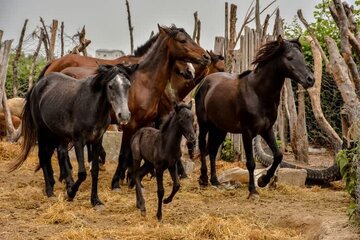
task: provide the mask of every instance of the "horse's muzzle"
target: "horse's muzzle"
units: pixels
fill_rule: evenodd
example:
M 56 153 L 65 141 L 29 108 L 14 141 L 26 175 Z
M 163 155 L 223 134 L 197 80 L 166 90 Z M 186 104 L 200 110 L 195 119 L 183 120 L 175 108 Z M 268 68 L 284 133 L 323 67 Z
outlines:
M 118 116 L 118 121 L 120 125 L 125 125 L 130 121 L 131 115 L 130 113 L 126 114 L 119 113 Z

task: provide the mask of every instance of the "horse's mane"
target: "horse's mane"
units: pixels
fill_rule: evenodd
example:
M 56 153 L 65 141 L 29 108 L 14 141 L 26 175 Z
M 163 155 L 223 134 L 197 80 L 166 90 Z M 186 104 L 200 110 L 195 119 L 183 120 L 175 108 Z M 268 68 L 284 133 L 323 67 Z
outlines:
M 122 74 L 127 78 L 129 78 L 129 75 L 127 71 L 123 65 L 119 64 L 114 66 L 112 65 L 99 65 L 98 69 L 96 70 L 96 74 L 92 79 L 92 90 L 95 91 L 101 89 L 101 85 L 105 84 L 114 78 L 117 74 L 121 73 Z
M 159 35 L 159 33 L 158 33 L 152 37 L 146 42 L 135 50 L 134 51 L 134 56 L 139 57 L 144 56 L 151 47 L 155 42 L 157 39 Z
M 281 55 L 285 50 L 291 46 L 295 46 L 297 48 L 301 51 L 301 46 L 300 42 L 296 39 L 297 40 L 282 40 L 285 42 L 281 43 L 280 44 L 277 40 L 269 42 L 263 45 L 258 51 L 256 55 L 255 60 L 251 63 L 256 66 L 256 68 L 263 66 L 264 64 L 273 59 Z
M 238 79 L 240 79 L 248 75 L 253 71 L 250 70 L 246 70 L 244 71 L 238 75 Z
M 162 132 L 166 131 L 169 127 L 172 120 L 175 117 L 176 113 L 176 112 L 175 110 L 171 112 L 166 119 L 160 126 L 160 132 Z M 187 104 L 186 104 L 182 102 L 177 105 L 178 110 L 177 111 L 178 112 L 183 108 L 188 108 Z

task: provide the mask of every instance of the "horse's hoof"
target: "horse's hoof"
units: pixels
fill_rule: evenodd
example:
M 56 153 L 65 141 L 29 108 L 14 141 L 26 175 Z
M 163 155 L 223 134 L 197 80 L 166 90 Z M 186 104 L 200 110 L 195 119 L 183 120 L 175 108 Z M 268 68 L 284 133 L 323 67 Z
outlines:
M 256 190 L 255 192 L 248 194 L 250 195 L 246 198 L 253 201 L 258 201 L 260 198 L 260 196 L 258 192 Z
M 113 180 L 112 179 L 111 188 L 113 190 L 119 188 L 120 188 L 119 181 Z
M 146 210 L 141 210 L 141 215 L 142 217 L 146 217 Z
M 97 204 L 93 206 L 94 210 L 98 211 L 102 211 L 105 210 L 105 205 L 101 203 L 102 204 Z
M 201 188 L 204 188 L 208 186 L 208 180 L 204 178 L 200 177 L 199 180 L 199 184 Z
M 71 191 L 72 190 L 67 190 L 67 200 L 69 201 L 73 201 L 73 200 L 75 197 L 76 193 Z
M 121 192 L 121 188 L 119 187 L 117 188 L 113 188 L 112 191 L 116 193 L 120 193 Z
M 264 179 L 265 179 L 265 176 L 267 175 L 264 175 L 260 176 L 257 183 L 258 183 L 258 186 L 262 188 L 266 186 L 267 184 Z
M 173 199 L 165 198 L 163 201 L 164 204 L 167 204 L 171 202 L 172 200 Z
M 211 180 L 211 185 L 215 186 L 219 186 L 222 184 L 217 180 L 219 179 L 215 178 Z

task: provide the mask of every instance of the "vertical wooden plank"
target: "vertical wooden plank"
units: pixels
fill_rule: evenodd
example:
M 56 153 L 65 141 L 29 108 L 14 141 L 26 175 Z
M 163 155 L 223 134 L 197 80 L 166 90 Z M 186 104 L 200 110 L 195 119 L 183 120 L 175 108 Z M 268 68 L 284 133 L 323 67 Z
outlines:
M 214 48 L 214 52 L 215 54 L 219 54 L 224 55 L 225 45 L 225 38 L 220 36 L 216 36 L 215 39 Z

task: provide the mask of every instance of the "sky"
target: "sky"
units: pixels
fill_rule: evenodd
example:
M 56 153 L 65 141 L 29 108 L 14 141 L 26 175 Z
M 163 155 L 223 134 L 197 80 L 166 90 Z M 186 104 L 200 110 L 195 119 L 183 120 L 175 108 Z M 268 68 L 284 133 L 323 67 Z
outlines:
M 21 30 L 25 19 L 29 19 L 24 47 L 25 51 L 31 51 L 36 45 L 36 41 L 31 40 L 30 36 L 36 27 L 41 25 L 39 20 L 40 16 L 44 19 L 47 25 L 51 25 L 52 19 L 56 19 L 60 22 L 64 21 L 66 34 L 71 37 L 85 25 L 86 29 L 86 37 L 92 41 L 88 48 L 89 53 L 94 55 L 96 49 L 122 49 L 126 54 L 130 54 L 130 41 L 125 0 L 42 0 L 0 0 L 0 29 L 4 31 L 3 39 L 14 39 L 13 48 L 17 45 Z M 224 36 L 224 7 L 226 1 L 219 0 L 129 0 L 132 23 L 134 30 L 134 47 L 142 45 L 149 38 L 151 31 L 157 32 L 157 24 L 169 26 L 174 23 L 178 27 L 183 27 L 191 36 L 194 25 L 193 13 L 198 10 L 198 16 L 201 21 L 201 34 L 200 45 L 204 48 L 209 50 L 213 49 L 215 36 Z M 309 21 L 313 21 L 314 6 L 322 0 L 277 0 L 261 17 L 262 23 L 267 13 L 272 13 L 276 7 L 280 8 L 281 17 L 287 22 L 291 22 L 298 9 L 302 9 L 305 18 Z M 237 5 L 237 30 L 241 25 L 246 12 L 253 0 L 227 1 Z M 260 0 L 260 10 L 268 5 L 273 0 Z M 73 46 L 68 37 L 67 39 L 68 46 Z M 347 0 L 351 5 L 355 0 Z

